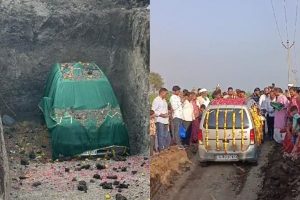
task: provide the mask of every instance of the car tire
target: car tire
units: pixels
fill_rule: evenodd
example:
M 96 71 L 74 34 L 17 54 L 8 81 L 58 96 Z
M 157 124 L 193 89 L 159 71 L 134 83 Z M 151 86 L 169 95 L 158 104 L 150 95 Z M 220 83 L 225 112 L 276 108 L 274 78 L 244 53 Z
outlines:
M 199 165 L 202 167 L 208 167 L 209 166 L 208 162 L 199 162 Z
M 249 164 L 252 166 L 257 166 L 258 164 L 258 160 L 252 160 L 254 161 L 249 161 Z

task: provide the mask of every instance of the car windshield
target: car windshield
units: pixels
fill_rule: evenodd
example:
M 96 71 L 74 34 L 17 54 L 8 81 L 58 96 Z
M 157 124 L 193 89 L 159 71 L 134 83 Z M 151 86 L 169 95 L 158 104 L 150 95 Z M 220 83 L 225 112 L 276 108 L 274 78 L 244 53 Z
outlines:
M 244 118 L 243 123 L 244 121 L 243 128 L 247 129 L 248 127 L 249 129 L 249 120 L 245 110 L 243 109 L 239 109 L 235 108 L 234 109 L 226 108 L 220 108 L 219 110 L 218 121 L 218 128 L 220 129 L 224 129 L 225 111 L 227 111 L 227 115 L 226 126 L 227 129 L 232 129 L 233 127 L 233 113 L 235 113 L 235 128 L 237 129 L 241 129 L 241 121 L 242 113 L 241 111 L 243 110 L 243 114 Z M 216 119 L 217 111 L 218 109 L 210 109 L 209 111 L 208 128 L 211 129 L 215 129 L 216 127 Z M 206 128 L 207 115 L 208 113 L 206 113 L 206 115 L 204 118 L 204 120 L 203 127 Z

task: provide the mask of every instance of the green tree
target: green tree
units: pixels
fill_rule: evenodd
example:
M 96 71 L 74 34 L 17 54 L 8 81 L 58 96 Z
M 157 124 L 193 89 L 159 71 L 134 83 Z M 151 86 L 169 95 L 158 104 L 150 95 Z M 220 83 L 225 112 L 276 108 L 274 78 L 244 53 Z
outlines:
M 153 94 L 154 93 L 160 89 L 160 88 L 164 86 L 164 81 L 162 77 L 159 73 L 154 72 L 150 72 L 149 77 L 150 90 Z

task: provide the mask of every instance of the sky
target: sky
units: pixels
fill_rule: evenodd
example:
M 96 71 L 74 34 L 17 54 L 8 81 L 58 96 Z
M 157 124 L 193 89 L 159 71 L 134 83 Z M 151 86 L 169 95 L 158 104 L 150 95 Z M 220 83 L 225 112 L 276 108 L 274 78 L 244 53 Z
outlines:
M 273 83 L 283 88 L 287 87 L 288 79 L 287 50 L 281 45 L 281 41 L 276 28 L 271 1 L 266 0 L 156 0 L 151 0 L 150 11 L 150 65 L 151 71 L 161 74 L 168 89 L 175 85 L 179 85 L 182 89 L 205 88 L 212 91 L 219 83 L 224 90 L 230 86 L 252 92 L 255 87 L 262 88 Z M 295 70 L 298 78 L 300 71 L 300 26 L 300 2 L 299 2 L 297 26 L 297 31 L 295 39 L 295 45 L 291 53 Z M 287 40 L 284 6 L 284 0 L 273 0 L 274 7 L 280 32 L 284 41 Z M 296 0 L 286 0 L 287 19 L 289 40 L 293 41 L 294 36 L 296 13 Z

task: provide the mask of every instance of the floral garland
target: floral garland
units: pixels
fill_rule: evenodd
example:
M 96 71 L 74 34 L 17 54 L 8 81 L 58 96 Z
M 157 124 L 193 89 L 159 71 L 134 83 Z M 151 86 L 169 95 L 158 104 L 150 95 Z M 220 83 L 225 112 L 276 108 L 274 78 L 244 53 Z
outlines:
M 235 151 L 236 147 L 236 141 L 235 134 L 236 120 L 236 114 L 237 113 L 233 112 L 232 117 L 232 144 Z
M 227 123 L 226 125 L 227 121 L 227 114 L 228 110 L 225 110 L 224 123 L 224 142 L 223 143 L 225 155 L 227 152 L 227 133 L 226 135 Z
M 205 142 L 205 146 L 207 151 L 209 147 L 208 138 L 209 131 L 208 127 L 209 129 L 208 123 L 210 112 L 211 111 L 207 110 L 206 121 L 206 129 Z
M 255 132 L 255 136 L 256 140 L 259 145 L 262 143 L 263 137 L 263 121 L 262 123 L 261 117 L 256 107 L 252 107 L 250 110 L 251 115 L 253 119 Z
M 241 149 L 243 152 L 244 142 L 245 144 L 244 139 L 244 112 L 242 108 L 241 110 Z
M 216 150 L 219 151 L 220 150 L 219 145 L 219 108 L 217 109 L 216 118 Z

